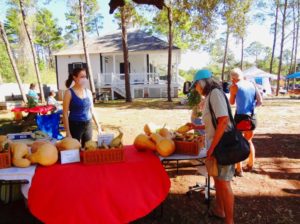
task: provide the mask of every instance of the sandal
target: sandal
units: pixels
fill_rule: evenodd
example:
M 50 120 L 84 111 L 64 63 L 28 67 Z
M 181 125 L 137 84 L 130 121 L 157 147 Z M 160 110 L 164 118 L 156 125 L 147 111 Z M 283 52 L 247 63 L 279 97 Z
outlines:
M 243 167 L 243 171 L 248 172 L 252 171 L 253 167 L 253 166 L 246 165 L 246 167 Z
M 224 217 L 217 214 L 215 212 L 213 209 L 209 209 L 208 212 L 208 217 L 220 219 L 223 219 L 221 220 L 225 219 L 225 215 Z
M 237 177 L 243 177 L 243 171 L 238 171 L 236 168 L 235 171 L 234 176 Z

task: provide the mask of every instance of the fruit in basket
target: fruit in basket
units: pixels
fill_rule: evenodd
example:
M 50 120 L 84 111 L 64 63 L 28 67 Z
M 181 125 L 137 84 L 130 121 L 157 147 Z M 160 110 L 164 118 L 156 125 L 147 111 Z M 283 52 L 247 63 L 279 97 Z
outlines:
M 118 132 L 119 130 L 119 135 L 112 140 L 110 144 L 110 147 L 115 148 L 113 147 L 118 147 L 123 144 L 122 143 L 123 134 L 120 130 L 119 128 Z
M 154 142 L 152 141 L 151 140 L 148 135 L 143 134 L 139 134 L 135 139 L 134 141 L 134 145 L 138 151 L 151 150 L 155 151 L 156 150 L 156 146 Z
M 44 166 L 48 166 L 52 165 L 56 163 L 58 159 L 58 153 L 57 149 L 53 144 L 49 143 L 44 143 L 46 144 L 41 144 L 37 149 L 37 151 L 29 156 L 30 161 L 33 163 L 37 163 Z
M 47 143 L 49 143 L 49 141 L 36 141 L 32 143 L 31 148 L 31 153 L 35 153 L 40 145 Z
M 72 149 L 80 149 L 81 147 L 81 146 L 80 142 L 76 139 L 70 137 L 66 137 L 56 144 L 57 149 L 60 151 Z
M 177 132 L 181 134 L 183 134 L 191 130 L 191 128 L 187 125 L 186 124 L 182 126 L 177 129 Z
M 12 155 L 12 163 L 14 166 L 24 168 L 30 166 L 31 163 L 29 159 L 27 159 L 27 158 L 29 154 L 28 148 L 26 144 L 24 143 L 11 143 L 10 146 L 11 151 Z
M 97 142 L 95 141 L 89 140 L 91 141 L 87 141 L 85 144 L 84 149 L 87 151 L 92 151 L 97 149 Z

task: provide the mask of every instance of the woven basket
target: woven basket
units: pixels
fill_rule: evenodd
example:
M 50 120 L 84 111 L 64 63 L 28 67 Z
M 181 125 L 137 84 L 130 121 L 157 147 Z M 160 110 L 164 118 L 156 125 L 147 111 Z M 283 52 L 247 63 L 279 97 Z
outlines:
M 198 155 L 200 149 L 204 148 L 205 144 L 205 136 L 198 136 L 198 141 L 189 141 L 191 142 L 186 141 L 182 141 L 174 140 L 175 146 L 175 153 L 179 154 L 192 155 Z
M 123 162 L 124 160 L 124 148 L 119 148 L 115 149 L 98 149 L 94 151 L 84 151 L 82 154 L 82 162 L 85 164 L 95 164 L 114 163 Z
M 11 167 L 11 155 L 9 150 L 8 152 L 2 153 L 0 153 L 0 169 L 3 168 L 7 168 Z

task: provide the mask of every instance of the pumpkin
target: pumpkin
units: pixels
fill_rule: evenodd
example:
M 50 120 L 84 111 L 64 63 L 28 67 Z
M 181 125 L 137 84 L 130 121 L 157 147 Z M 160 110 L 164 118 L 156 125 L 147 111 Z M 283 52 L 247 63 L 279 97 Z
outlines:
M 56 163 L 58 159 L 58 153 L 57 149 L 53 144 L 49 143 L 46 143 L 39 145 L 36 152 L 30 155 L 29 158 L 32 163 L 37 163 L 44 166 L 48 166 L 52 165 Z
M 154 142 L 152 141 L 151 140 L 148 135 L 143 134 L 139 134 L 135 139 L 134 141 L 134 145 L 138 151 L 151 150 L 155 151 L 156 150 L 156 146 Z
M 72 149 L 80 149 L 81 147 L 81 146 L 80 142 L 76 139 L 70 137 L 66 137 L 56 144 L 57 149 L 60 151 Z
M 27 159 L 27 158 L 29 154 L 28 148 L 26 144 L 22 143 L 12 143 L 11 142 L 10 147 L 12 154 L 12 163 L 14 166 L 24 168 L 30 166 L 31 163 L 29 159 Z
M 32 143 L 31 148 L 31 153 L 35 153 L 40 145 L 47 143 L 49 143 L 49 141 L 36 141 Z
M 0 135 L 0 143 L 1 143 L 7 140 L 7 136 L 5 135 Z
M 170 139 L 164 138 L 158 134 L 151 134 L 151 139 L 153 139 L 156 143 L 156 149 L 159 154 L 164 157 L 165 157 L 169 156 L 175 152 L 175 142 Z

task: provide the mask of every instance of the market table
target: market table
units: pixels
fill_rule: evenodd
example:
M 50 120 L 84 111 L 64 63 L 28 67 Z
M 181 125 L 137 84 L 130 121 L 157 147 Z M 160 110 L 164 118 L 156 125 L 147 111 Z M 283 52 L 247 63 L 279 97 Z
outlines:
M 31 108 L 25 107 L 17 107 L 12 109 L 11 111 L 14 112 L 23 112 L 39 114 L 43 114 L 43 115 L 48 113 L 49 112 L 54 110 L 55 108 L 55 106 L 53 105 L 47 105 L 43 106 L 36 106 Z
M 146 215 L 163 202 L 169 193 L 170 185 L 170 180 L 159 159 L 154 153 L 149 151 L 141 152 L 137 152 L 133 146 L 125 146 L 125 162 L 111 164 L 91 165 L 86 165 L 79 163 L 59 165 L 59 164 L 47 167 L 38 167 L 33 178 L 28 198 L 28 205 L 30 210 L 37 218 L 46 223 L 62 223 L 67 224 L 72 223 L 128 223 Z

